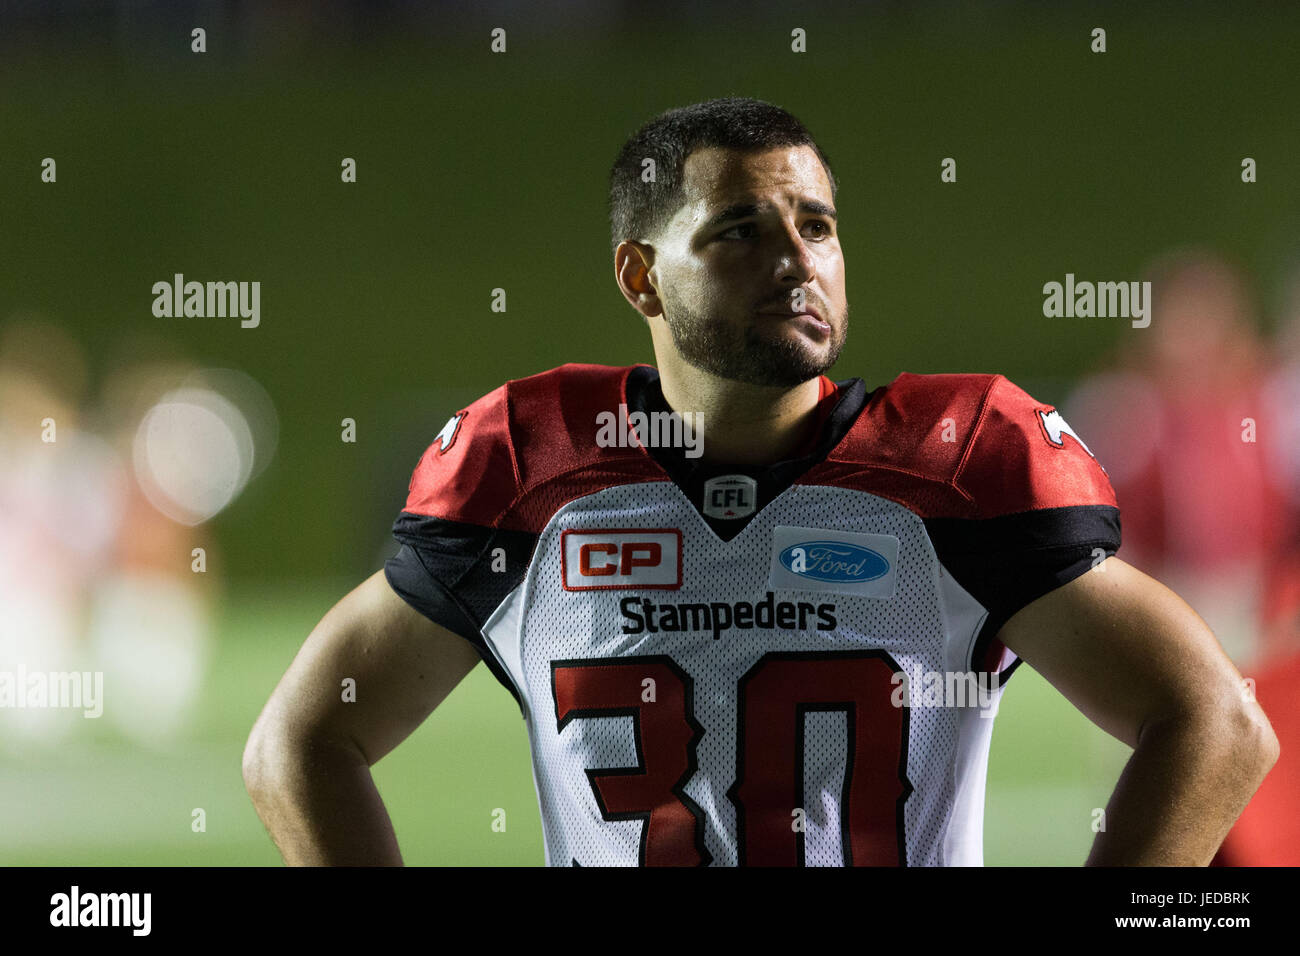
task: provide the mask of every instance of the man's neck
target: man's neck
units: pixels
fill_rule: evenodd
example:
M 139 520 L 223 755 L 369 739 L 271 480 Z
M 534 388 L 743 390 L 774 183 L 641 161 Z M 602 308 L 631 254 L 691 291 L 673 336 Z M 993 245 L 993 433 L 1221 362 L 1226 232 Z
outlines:
M 702 412 L 702 460 L 738 464 L 769 464 L 791 458 L 808 443 L 818 420 L 816 410 L 821 390 L 819 376 L 792 388 L 754 386 L 700 373 L 689 377 L 671 374 L 660 368 L 660 382 L 665 400 L 675 412 Z

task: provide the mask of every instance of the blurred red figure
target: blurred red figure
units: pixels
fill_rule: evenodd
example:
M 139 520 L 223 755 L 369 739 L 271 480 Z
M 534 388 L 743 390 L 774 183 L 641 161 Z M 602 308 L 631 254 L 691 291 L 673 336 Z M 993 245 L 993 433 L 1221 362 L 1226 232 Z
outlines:
M 1202 615 L 1246 678 L 1242 693 L 1255 693 L 1283 745 L 1281 758 L 1223 844 L 1216 865 L 1300 864 L 1299 710 L 1294 690 L 1286 691 L 1286 673 L 1300 677 L 1300 662 L 1287 660 L 1289 637 L 1278 625 L 1278 597 L 1287 591 L 1285 568 L 1300 554 L 1291 527 L 1296 510 L 1280 453 L 1285 433 L 1276 387 L 1261 348 L 1252 296 L 1240 271 L 1215 254 L 1198 250 L 1172 254 L 1158 261 L 1147 276 L 1152 283 L 1151 328 L 1127 332 L 1117 369 L 1088 378 L 1066 404 L 1068 420 L 1093 442 L 1093 450 L 1109 472 L 1124 514 L 1124 558 L 1169 584 Z
M 1282 545 L 1268 564 L 1261 614 L 1261 634 L 1264 646 L 1255 675 L 1257 699 L 1268 714 L 1282 746 L 1281 757 L 1225 841 L 1213 864 L 1231 866 L 1256 865 L 1296 865 L 1300 860 L 1300 695 L 1296 689 L 1300 679 L 1300 272 L 1296 272 L 1265 390 L 1265 421 L 1270 435 L 1264 447 L 1269 468 L 1285 494 L 1284 507 L 1274 516 Z
M 1281 756 L 1228 835 L 1211 865 L 1218 866 L 1293 866 L 1300 862 L 1300 709 L 1296 689 L 1300 676 L 1300 653 L 1261 666 L 1255 679 L 1255 696 L 1268 716 L 1281 745 Z

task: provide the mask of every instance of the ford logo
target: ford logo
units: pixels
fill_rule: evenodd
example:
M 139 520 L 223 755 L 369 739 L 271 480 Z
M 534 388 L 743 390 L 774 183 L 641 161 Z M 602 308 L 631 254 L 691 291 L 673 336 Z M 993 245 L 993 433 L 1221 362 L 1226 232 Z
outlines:
M 887 574 L 890 569 L 889 563 L 881 554 L 862 546 L 836 541 L 811 541 L 796 544 L 786 548 L 778 554 L 781 564 L 794 574 L 825 582 L 863 582 L 875 580 Z

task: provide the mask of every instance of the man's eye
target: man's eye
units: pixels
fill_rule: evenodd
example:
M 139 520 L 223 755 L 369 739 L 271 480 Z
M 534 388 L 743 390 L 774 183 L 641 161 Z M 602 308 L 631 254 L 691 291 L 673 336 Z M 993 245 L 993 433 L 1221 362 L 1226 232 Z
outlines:
M 743 223 L 726 230 L 724 233 L 720 234 L 720 238 L 726 238 L 738 230 L 742 229 L 755 230 L 756 226 L 752 223 Z M 820 220 L 812 220 L 808 225 L 818 227 L 820 231 L 818 235 L 824 237 L 831 235 L 831 229 L 826 223 Z
M 725 237 L 739 229 L 753 229 L 755 224 L 749 223 L 742 223 L 727 230 L 721 234 L 721 237 Z

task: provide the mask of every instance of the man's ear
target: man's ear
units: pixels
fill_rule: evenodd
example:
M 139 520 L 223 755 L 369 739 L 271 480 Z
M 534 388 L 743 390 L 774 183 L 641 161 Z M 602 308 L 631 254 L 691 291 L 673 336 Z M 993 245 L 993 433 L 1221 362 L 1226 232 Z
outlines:
M 614 264 L 616 281 L 627 302 L 648 320 L 662 314 L 663 308 L 655 285 L 656 279 L 653 273 L 654 261 L 654 248 L 648 244 L 633 240 L 625 240 L 616 247 Z

